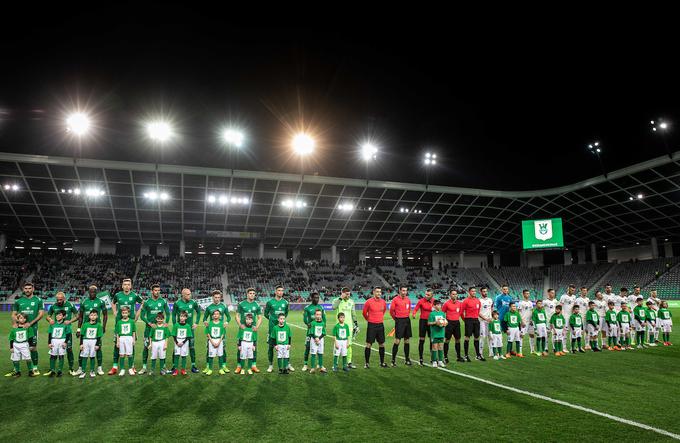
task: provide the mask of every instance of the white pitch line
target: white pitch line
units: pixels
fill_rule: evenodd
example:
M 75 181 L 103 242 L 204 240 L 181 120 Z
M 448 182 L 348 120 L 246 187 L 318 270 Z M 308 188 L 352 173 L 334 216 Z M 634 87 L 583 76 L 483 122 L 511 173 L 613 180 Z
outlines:
M 519 394 L 524 395 L 549 402 L 609 419 L 614 421 L 657 433 L 680 441 L 680 435 L 642 423 L 620 417 L 568 402 L 532 392 L 523 390 L 464 373 L 445 368 L 433 368 L 438 369 L 445 372 L 499 388 L 504 389 Z M 306 328 L 289 322 L 289 324 L 297 328 L 306 330 Z M 354 342 L 353 345 L 362 348 L 366 347 L 362 344 Z M 393 355 L 386 350 L 385 355 Z M 378 352 L 376 349 L 372 348 L 372 352 Z M 432 367 L 431 365 L 425 363 L 425 366 Z M 397 357 L 404 360 L 402 355 Z

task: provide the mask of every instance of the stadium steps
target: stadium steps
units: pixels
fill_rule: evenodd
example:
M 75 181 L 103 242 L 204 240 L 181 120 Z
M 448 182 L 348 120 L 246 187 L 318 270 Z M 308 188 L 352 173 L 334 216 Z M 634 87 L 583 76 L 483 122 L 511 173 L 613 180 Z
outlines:
M 487 270 L 486 268 L 479 268 L 481 273 L 493 287 L 492 289 L 497 293 L 500 293 L 501 290 L 500 285 L 491 275 Z
M 385 288 L 390 288 L 393 286 L 387 282 L 388 281 L 383 278 L 383 276 L 378 273 L 375 268 L 372 268 L 372 276 L 379 281 L 382 287 Z

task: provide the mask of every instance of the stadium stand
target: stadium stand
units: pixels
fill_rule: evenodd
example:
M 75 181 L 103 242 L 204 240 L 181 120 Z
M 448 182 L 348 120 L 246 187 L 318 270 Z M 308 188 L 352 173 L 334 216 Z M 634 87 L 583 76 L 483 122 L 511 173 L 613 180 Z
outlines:
M 624 287 L 631 289 L 634 285 L 638 285 L 642 288 L 647 286 L 672 268 L 676 264 L 680 261 L 679 257 L 672 257 L 670 258 L 662 258 L 649 260 L 625 262 L 615 265 L 608 277 L 609 282 L 613 285 L 615 290 Z
M 680 263 L 676 262 L 675 266 L 669 269 L 669 270 L 653 281 L 649 283 L 642 289 L 645 294 L 652 290 L 656 290 L 659 298 L 666 299 L 676 299 L 680 298 Z
M 538 268 L 514 267 L 501 267 L 497 268 L 488 268 L 488 273 L 500 284 L 508 284 L 510 288 L 510 293 L 516 298 L 521 297 L 522 290 L 527 289 L 531 291 L 531 298 L 542 298 L 544 291 L 543 285 L 544 279 L 543 271 Z
M 549 270 L 550 284 L 555 289 L 558 296 L 566 292 L 566 289 L 569 284 L 574 284 L 579 288 L 583 286 L 589 288 L 589 295 L 594 295 L 595 290 L 600 288 L 592 288 L 614 265 L 610 263 L 599 263 L 597 264 L 565 265 L 557 265 L 551 266 Z

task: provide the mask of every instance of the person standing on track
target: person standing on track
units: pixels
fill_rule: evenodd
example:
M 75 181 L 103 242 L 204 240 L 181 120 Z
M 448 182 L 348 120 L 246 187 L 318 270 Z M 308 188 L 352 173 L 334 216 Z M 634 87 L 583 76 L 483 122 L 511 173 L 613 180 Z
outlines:
M 424 345 L 426 334 L 430 339 L 430 349 L 432 352 L 432 342 L 430 330 L 428 323 L 429 316 L 433 309 L 433 294 L 430 288 L 426 289 L 424 297 L 419 300 L 415 306 L 413 311 L 412 318 L 416 318 L 416 314 L 420 309 L 419 326 L 419 362 L 420 366 L 424 365 L 423 361 Z
M 355 303 L 351 296 L 351 292 L 349 288 L 345 287 L 341 289 L 341 296 L 332 301 L 332 309 L 338 311 L 338 314 L 343 313 L 345 317 L 345 322 L 353 324 L 353 329 L 352 334 L 348 337 L 347 350 L 347 354 L 348 368 L 352 369 L 356 369 L 356 365 L 353 364 L 352 353 L 352 347 L 353 340 L 359 332 L 358 321 L 355 309 Z
M 470 337 L 474 337 L 474 346 L 476 354 L 476 360 L 481 361 L 485 361 L 485 359 L 480 353 L 479 344 L 480 330 L 479 313 L 481 306 L 479 300 L 476 296 L 476 288 L 473 286 L 468 289 L 468 296 L 462 303 L 462 308 L 461 315 L 464 321 L 465 327 L 464 349 L 465 353 L 465 361 L 470 363 L 469 352 L 469 343 Z
M 384 361 L 385 353 L 384 342 L 385 344 L 384 315 L 387 310 L 386 303 L 381 294 L 382 290 L 379 286 L 373 289 L 373 297 L 367 300 L 364 305 L 363 312 L 363 317 L 368 321 L 366 337 L 365 358 L 365 369 L 369 369 L 369 364 L 372 345 L 374 341 L 377 341 L 379 346 L 380 367 L 388 367 Z
M 399 294 L 392 299 L 389 312 L 395 323 L 395 337 L 392 349 L 392 360 L 391 365 L 395 368 L 399 344 L 402 339 L 404 340 L 404 347 L 405 365 L 411 366 L 410 355 L 410 345 L 409 340 L 412 336 L 410 316 L 411 308 L 411 302 L 408 293 L 408 288 L 405 286 L 399 286 Z

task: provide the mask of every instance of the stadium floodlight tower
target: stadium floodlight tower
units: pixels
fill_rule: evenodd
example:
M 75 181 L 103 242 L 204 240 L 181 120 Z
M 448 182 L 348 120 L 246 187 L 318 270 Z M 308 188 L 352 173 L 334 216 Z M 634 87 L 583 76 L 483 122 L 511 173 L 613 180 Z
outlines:
M 365 142 L 361 147 L 361 156 L 365 163 L 365 177 L 368 186 L 369 176 L 369 166 L 371 161 L 376 160 L 377 155 L 378 151 L 378 147 L 373 144 L 374 143 L 369 142 Z
M 652 132 L 660 134 L 669 158 L 673 159 L 672 158 L 672 154 L 671 150 L 667 141 L 667 135 L 670 125 L 667 120 L 659 119 L 657 120 L 651 120 L 650 123 L 652 130 Z
M 300 165 L 301 179 L 296 198 L 299 197 L 302 192 L 302 187 L 304 179 L 304 158 L 312 154 L 316 146 L 316 143 L 313 137 L 308 134 L 300 131 L 299 133 L 295 134 L 292 140 L 291 144 L 294 151 L 300 158 Z
M 429 186 L 429 180 L 430 168 L 436 165 L 437 163 L 437 157 L 436 153 L 426 152 L 424 156 L 425 173 L 426 183 L 426 190 Z
M 78 156 L 82 155 L 82 146 L 83 138 L 87 136 L 91 129 L 92 121 L 86 112 L 80 111 L 75 111 L 66 116 L 65 123 L 67 133 L 76 138 L 76 141 L 74 151 L 74 163 Z
M 602 151 L 602 147 L 599 141 L 595 141 L 593 142 L 588 144 L 587 147 L 589 151 L 592 154 L 596 156 L 600 165 L 603 174 L 606 179 L 607 177 L 607 173 L 604 167 L 604 165 L 601 156 Z

